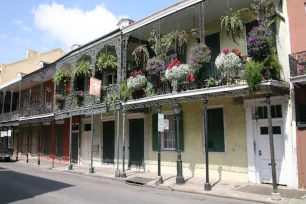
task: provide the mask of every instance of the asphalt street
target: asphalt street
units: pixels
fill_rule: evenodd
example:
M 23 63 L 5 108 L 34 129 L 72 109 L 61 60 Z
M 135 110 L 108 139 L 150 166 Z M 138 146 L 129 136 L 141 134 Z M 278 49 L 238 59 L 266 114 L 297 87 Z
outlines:
M 63 203 L 72 204 L 84 203 L 129 204 L 156 204 L 172 203 L 179 204 L 210 204 L 252 204 L 252 202 L 241 201 L 194 194 L 183 193 L 145 187 L 132 186 L 119 181 L 74 174 L 38 168 L 32 165 L 11 162 L 7 163 L 0 161 L 0 204 L 15 203 L 59 204 Z

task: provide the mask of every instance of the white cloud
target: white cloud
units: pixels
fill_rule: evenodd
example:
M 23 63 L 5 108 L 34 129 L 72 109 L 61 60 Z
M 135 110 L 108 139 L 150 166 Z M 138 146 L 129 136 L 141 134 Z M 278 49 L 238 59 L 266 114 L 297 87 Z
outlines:
M 8 38 L 8 34 L 4 33 L 6 34 L 0 34 L 0 39 L 4 39 Z
M 23 22 L 20 20 L 13 20 L 13 23 L 19 25 L 21 25 Z
M 20 37 L 15 37 L 14 40 L 14 42 L 19 43 L 21 43 L 21 41 Z
M 32 32 L 31 28 L 30 28 L 26 26 L 22 26 L 22 28 L 23 30 L 28 32 Z
M 104 4 L 96 5 L 94 9 L 86 11 L 78 8 L 67 8 L 62 4 L 58 4 L 54 2 L 51 4 L 41 4 L 36 8 L 33 11 L 35 26 L 39 29 L 47 33 L 52 37 L 61 41 L 66 47 L 66 49 L 71 47 L 74 44 L 83 44 L 95 39 L 117 28 L 116 25 L 120 17 L 116 17 L 113 13 L 106 9 Z

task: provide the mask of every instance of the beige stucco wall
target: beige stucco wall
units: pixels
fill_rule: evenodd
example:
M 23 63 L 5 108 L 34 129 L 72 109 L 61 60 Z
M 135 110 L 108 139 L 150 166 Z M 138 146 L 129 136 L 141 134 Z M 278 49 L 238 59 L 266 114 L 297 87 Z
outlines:
M 213 100 L 209 101 L 209 108 L 216 107 L 224 107 L 225 135 L 225 143 L 226 153 L 209 153 L 210 163 L 210 172 L 212 179 L 217 179 L 232 180 L 244 182 L 248 182 L 247 140 L 246 142 L 246 127 L 245 112 L 243 104 L 238 105 L 234 105 L 232 99 L 224 99 L 220 100 Z M 191 102 L 182 104 L 182 109 L 184 116 L 184 152 L 182 152 L 183 169 L 185 177 L 192 176 L 205 176 L 205 154 L 202 147 L 202 124 L 203 102 Z M 152 150 L 152 114 L 156 113 L 155 109 L 150 116 L 148 124 L 149 128 L 149 159 L 146 163 L 146 168 L 148 171 L 155 172 L 157 171 L 157 152 Z M 162 152 L 162 173 L 167 173 L 176 174 L 176 152 L 172 151 Z M 171 106 L 164 106 L 162 111 L 172 111 Z
M 1 72 L 0 77 L 0 85 L 2 85 L 6 83 L 15 79 L 16 79 L 16 75 L 20 72 L 25 73 L 27 74 L 36 70 L 38 65 L 40 61 L 49 62 L 53 62 L 59 58 L 64 55 L 64 53 L 62 49 L 55 49 L 48 52 L 42 53 L 30 50 L 27 51 L 27 54 L 25 59 L 8 64 L 5 65 L 0 63 L 0 68 Z

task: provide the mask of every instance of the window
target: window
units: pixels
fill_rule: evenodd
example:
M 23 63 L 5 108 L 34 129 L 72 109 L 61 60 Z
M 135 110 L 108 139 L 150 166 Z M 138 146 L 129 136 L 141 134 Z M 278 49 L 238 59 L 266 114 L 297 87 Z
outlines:
M 211 52 L 211 60 L 213 63 L 219 54 L 220 52 L 220 33 L 216 33 L 214 34 L 213 34 L 205 36 L 205 41 L 206 45 L 210 48 Z
M 85 124 L 84 127 L 84 131 L 91 131 L 91 124 Z
M 176 138 L 175 131 L 175 115 L 165 115 L 164 118 L 168 120 L 169 120 L 169 130 L 165 130 L 163 134 L 162 132 L 162 149 L 165 150 L 175 150 L 176 147 L 174 146 L 176 145 L 175 138 Z
M 281 127 L 279 126 L 273 126 L 272 128 L 273 134 L 281 134 Z M 268 131 L 268 127 L 260 127 L 261 136 L 262 135 L 268 135 L 269 134 Z
M 281 105 L 272 105 L 271 108 L 271 117 L 274 118 L 282 118 L 282 112 Z M 267 110 L 267 106 L 263 106 L 261 107 L 257 107 L 257 111 L 258 113 L 259 119 L 267 119 L 268 117 Z
M 225 145 L 224 128 L 223 109 L 224 108 L 217 108 L 215 109 L 208 109 L 207 114 L 208 124 L 208 151 L 211 152 L 225 152 Z

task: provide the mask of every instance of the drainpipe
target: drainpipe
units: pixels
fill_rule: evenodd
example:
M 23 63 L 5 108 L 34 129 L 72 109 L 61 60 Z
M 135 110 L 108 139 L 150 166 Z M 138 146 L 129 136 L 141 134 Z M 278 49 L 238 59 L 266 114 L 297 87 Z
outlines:
M 282 1 L 283 0 L 279 0 L 275 5 L 275 10 L 274 8 L 275 12 L 276 16 L 277 16 L 283 20 L 285 23 L 286 20 L 284 14 L 280 12 L 278 6 Z

